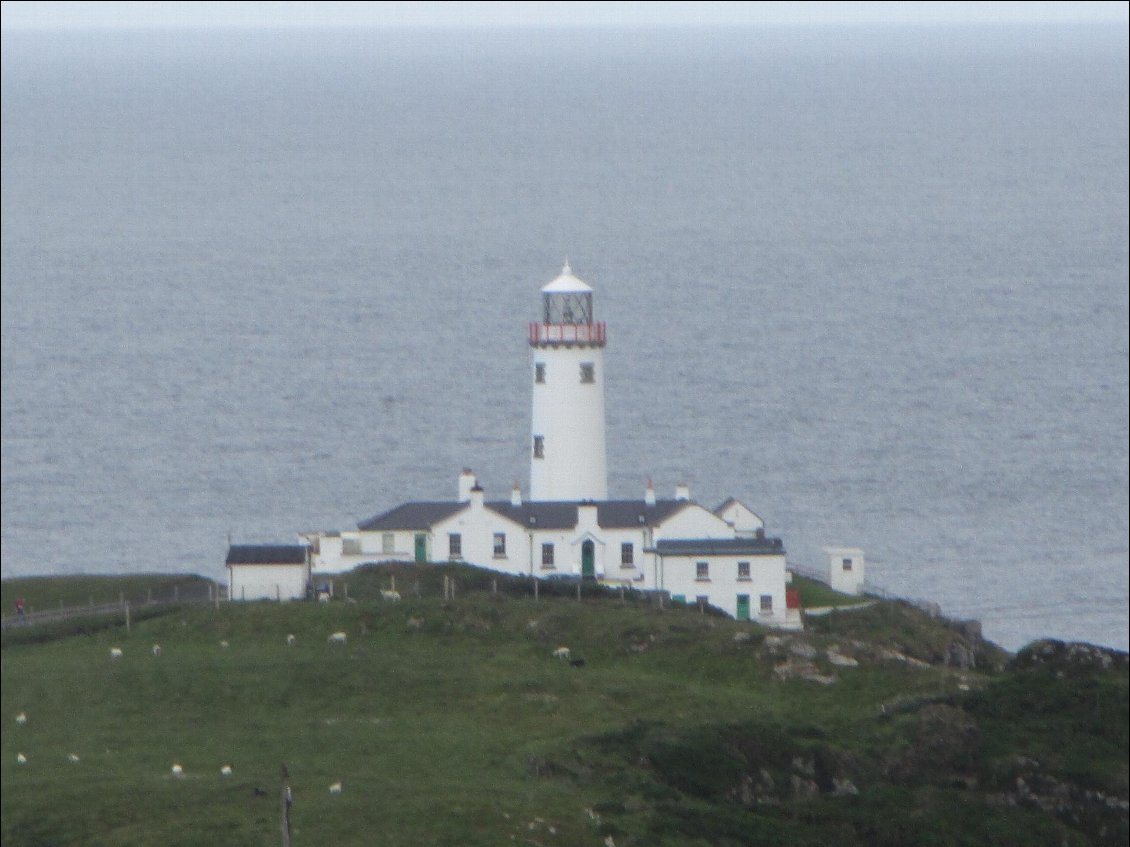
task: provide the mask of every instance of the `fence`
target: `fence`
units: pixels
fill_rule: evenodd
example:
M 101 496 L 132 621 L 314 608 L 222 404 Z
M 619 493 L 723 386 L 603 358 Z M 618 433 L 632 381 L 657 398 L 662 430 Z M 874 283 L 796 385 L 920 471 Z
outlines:
M 28 626 L 53 623 L 82 618 L 124 615 L 128 626 L 131 611 L 148 610 L 188 604 L 203 604 L 217 602 L 225 598 L 225 592 L 222 585 L 205 584 L 182 592 L 179 585 L 174 585 L 162 596 L 160 592 L 155 598 L 151 588 L 144 597 L 126 598 L 123 593 L 119 593 L 119 599 L 114 602 L 95 604 L 92 596 L 89 603 L 81 606 L 60 606 L 56 608 L 37 610 L 29 608 L 22 614 L 5 615 L 0 621 L 0 628 L 7 630 L 19 626 Z

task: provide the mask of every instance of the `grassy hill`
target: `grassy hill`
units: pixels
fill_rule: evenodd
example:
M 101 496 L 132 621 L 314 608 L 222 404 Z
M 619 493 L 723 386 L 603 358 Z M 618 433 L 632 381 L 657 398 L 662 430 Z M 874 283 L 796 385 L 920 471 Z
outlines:
M 1125 654 L 1042 641 L 1012 659 L 964 630 L 895 602 L 829 615 L 804 634 L 773 633 L 694 608 L 658 608 L 636 596 L 589 590 L 578 602 L 574 585 L 542 586 L 535 602 L 528 583 L 452 565 L 364 569 L 338 581 L 334 603 L 184 605 L 124 628 L 95 628 L 37 643 L 18 632 L 5 633 L 2 652 L 3 756 L 0 836 L 4 845 L 279 845 L 280 764 L 289 768 L 293 845 L 602 845 L 609 836 L 616 845 L 1051 845 L 1127 843 L 1127 667 Z M 458 579 L 457 597 L 445 603 L 439 587 L 445 575 Z M 560 644 L 585 663 L 579 668 L 551 657 Z M 965 670 L 940 663 L 957 654 L 979 665 Z M 379 600 L 395 575 L 401 603 Z M 325 640 L 336 630 L 349 634 L 344 647 Z

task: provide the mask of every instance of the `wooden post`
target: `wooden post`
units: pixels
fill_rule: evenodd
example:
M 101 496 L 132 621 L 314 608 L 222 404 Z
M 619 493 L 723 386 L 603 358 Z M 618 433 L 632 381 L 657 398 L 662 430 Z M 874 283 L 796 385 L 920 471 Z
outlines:
M 120 607 L 125 605 L 125 601 L 124 594 L 123 592 L 119 592 L 119 603 Z
M 348 582 L 343 583 L 343 592 L 344 598 L 347 602 L 349 598 L 348 588 Z
M 496 595 L 497 593 L 497 580 L 496 578 L 492 578 L 492 594 Z
M 536 603 L 539 599 L 539 580 L 535 577 L 533 578 L 534 584 L 534 597 Z
M 94 600 L 92 595 L 90 595 L 89 600 L 89 605 L 92 610 L 94 607 Z
M 125 610 L 125 622 L 127 633 L 128 635 L 131 630 L 130 609 L 131 608 L 128 602 L 124 604 Z
M 577 600 L 580 601 L 581 599 L 581 590 L 582 582 L 578 580 L 577 585 L 577 589 L 576 593 L 577 595 Z
M 293 803 L 292 793 L 288 783 L 289 775 L 285 763 L 281 765 L 281 823 L 282 847 L 290 847 L 291 826 L 290 825 L 290 809 Z
M 173 588 L 174 594 L 174 602 L 179 602 L 179 585 L 174 584 Z
M 396 577 L 393 573 L 390 578 L 391 584 L 391 591 L 396 592 Z
M 279 584 L 276 584 L 276 600 L 277 602 L 281 602 L 281 590 Z
M 148 586 L 147 591 L 147 604 L 152 604 L 152 588 Z

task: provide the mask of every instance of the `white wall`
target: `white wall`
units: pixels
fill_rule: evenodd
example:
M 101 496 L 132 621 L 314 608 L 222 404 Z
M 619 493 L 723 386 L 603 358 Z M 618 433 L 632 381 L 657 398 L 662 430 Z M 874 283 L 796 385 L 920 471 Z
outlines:
M 529 573 L 529 539 L 527 529 L 484 506 L 481 492 L 476 492 L 465 509 L 433 525 L 429 551 L 432 561 L 443 561 L 449 559 L 449 534 L 458 532 L 461 537 L 461 561 L 504 572 L 518 574 Z M 494 533 L 503 533 L 505 537 L 505 555 L 497 558 L 494 553 Z
M 603 349 L 599 347 L 551 347 L 531 347 L 530 379 L 532 390 L 532 432 L 527 446 L 531 464 L 530 500 L 607 500 L 607 482 L 605 424 L 605 386 Z M 593 363 L 593 383 L 581 383 L 581 363 Z M 533 454 L 534 435 L 544 437 L 545 458 L 535 458 Z M 540 384 L 535 381 L 536 363 L 545 364 L 545 382 Z
M 764 521 L 755 513 L 743 504 L 737 501 L 732 501 L 718 514 L 722 519 L 733 527 L 736 534 L 740 536 L 752 536 L 760 529 L 764 529 Z
M 824 551 L 828 557 L 828 583 L 831 588 L 842 593 L 858 595 L 862 593 L 865 576 L 864 552 L 859 548 L 841 547 L 824 547 Z
M 310 579 L 310 569 L 306 564 L 252 565 L 229 564 L 229 598 L 236 601 L 271 600 L 300 600 L 306 598 L 306 587 Z
M 706 596 L 708 604 L 718 607 L 732 617 L 738 617 L 738 594 L 750 596 L 750 620 L 767 626 L 784 627 L 788 625 L 786 610 L 785 557 L 782 553 L 772 555 L 678 556 L 663 556 L 660 565 L 661 587 L 671 593 L 672 597 L 682 596 L 688 604 L 694 604 L 698 596 Z M 709 563 L 709 576 L 707 580 L 696 579 L 696 564 L 699 560 Z M 750 562 L 750 579 L 738 579 L 738 562 Z M 770 595 L 772 604 L 772 612 L 765 614 L 760 609 L 762 595 Z

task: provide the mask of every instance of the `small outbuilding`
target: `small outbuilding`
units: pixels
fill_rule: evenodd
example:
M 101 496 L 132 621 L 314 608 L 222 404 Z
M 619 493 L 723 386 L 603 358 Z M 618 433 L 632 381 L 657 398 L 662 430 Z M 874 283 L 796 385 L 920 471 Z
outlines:
M 307 545 L 232 545 L 229 549 L 226 562 L 229 573 L 229 599 L 240 601 L 272 600 L 281 601 L 306 599 L 311 579 L 310 553 Z

